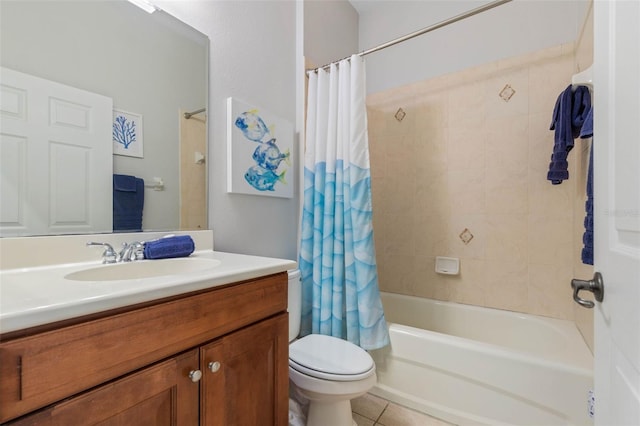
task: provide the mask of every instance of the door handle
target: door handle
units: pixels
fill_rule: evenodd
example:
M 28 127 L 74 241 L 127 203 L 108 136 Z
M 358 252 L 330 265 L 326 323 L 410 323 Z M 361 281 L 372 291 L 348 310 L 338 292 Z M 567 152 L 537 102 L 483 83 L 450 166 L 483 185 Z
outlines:
M 594 294 L 596 301 L 601 302 L 603 301 L 604 291 L 604 285 L 602 276 L 599 272 L 595 272 L 592 280 L 583 280 L 573 279 L 571 282 L 571 286 L 573 290 L 573 300 L 585 308 L 592 308 L 596 305 L 591 301 L 582 299 L 579 295 L 579 291 L 583 290 L 590 291 Z

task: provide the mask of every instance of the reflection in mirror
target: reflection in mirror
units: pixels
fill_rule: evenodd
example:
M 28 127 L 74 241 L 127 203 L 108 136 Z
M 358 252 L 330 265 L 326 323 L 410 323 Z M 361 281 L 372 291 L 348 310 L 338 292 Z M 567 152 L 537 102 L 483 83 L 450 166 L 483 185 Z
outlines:
M 0 236 L 15 236 L 72 233 L 112 232 L 112 174 L 136 177 L 145 180 L 142 230 L 206 229 L 206 122 L 208 37 L 161 11 L 150 14 L 124 0 L 96 1 L 23 1 L 1 0 L 0 5 L 0 55 L 2 94 L 1 129 Z M 56 122 L 59 128 L 76 126 L 80 120 L 87 129 L 101 128 L 99 137 L 80 132 L 78 146 L 56 133 L 46 135 L 44 148 L 35 148 L 31 141 L 40 130 L 29 122 L 37 109 L 27 94 L 21 102 L 20 90 L 8 83 L 11 71 L 17 71 L 20 78 L 30 78 L 111 101 L 111 108 L 138 117 L 142 132 L 142 149 L 138 156 L 112 154 L 112 137 L 113 111 L 101 111 L 99 120 L 107 120 L 107 128 L 99 127 L 94 120 L 92 103 L 48 95 L 43 107 L 46 128 Z M 109 146 L 100 176 L 91 176 L 99 162 L 90 147 L 98 142 Z M 19 120 L 22 109 L 27 124 L 22 127 L 23 134 L 7 132 Z M 96 217 L 107 214 L 108 224 L 93 226 Z M 46 195 L 32 196 L 36 187 L 48 187 Z M 54 97 L 63 108 L 56 111 L 52 108 Z M 203 111 L 186 118 L 184 112 Z M 40 164 L 31 164 L 31 158 L 39 158 Z M 99 193 L 103 201 L 93 201 Z

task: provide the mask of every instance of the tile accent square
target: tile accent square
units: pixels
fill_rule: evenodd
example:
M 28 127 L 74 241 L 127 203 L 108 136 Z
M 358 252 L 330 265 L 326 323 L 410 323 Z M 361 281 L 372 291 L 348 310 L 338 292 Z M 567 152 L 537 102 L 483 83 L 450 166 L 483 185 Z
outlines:
M 472 233 L 466 228 L 459 234 L 459 236 L 460 238 L 465 245 L 469 244 L 469 243 L 474 237 Z
M 404 118 L 406 115 L 405 111 L 401 108 L 399 108 L 395 114 L 395 117 L 398 122 L 401 122 Z
M 506 84 L 502 90 L 500 91 L 499 96 L 506 102 L 508 102 L 516 92 L 509 84 Z

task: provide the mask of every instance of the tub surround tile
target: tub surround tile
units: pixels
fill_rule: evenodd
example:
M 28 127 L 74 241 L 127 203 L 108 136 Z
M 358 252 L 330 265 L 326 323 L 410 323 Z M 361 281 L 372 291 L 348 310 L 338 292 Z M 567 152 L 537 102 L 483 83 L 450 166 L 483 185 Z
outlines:
M 573 265 L 573 219 L 570 217 L 561 217 L 551 215 L 547 216 L 529 216 L 528 240 L 529 262 L 537 264 L 562 265 Z
M 517 262 L 495 261 L 486 261 L 486 298 L 487 306 L 495 308 L 513 311 L 524 312 L 528 309 L 528 285 L 529 281 L 528 262 L 524 260 Z
M 415 261 L 415 274 L 419 281 L 419 285 L 416 284 L 413 295 L 415 296 L 447 301 L 451 300 L 451 291 L 457 280 L 455 276 L 449 275 L 439 274 L 435 272 L 435 257 L 432 256 L 428 257 L 416 256 Z
M 449 218 L 447 214 L 437 214 L 432 215 L 416 217 L 413 227 L 415 242 L 415 254 L 418 256 L 447 256 L 453 253 L 448 236 L 450 227 Z
M 528 242 L 527 235 L 528 223 L 523 215 L 509 214 L 495 214 L 487 216 L 485 259 L 495 261 L 524 263 L 528 261 Z
M 539 112 L 546 113 L 551 120 L 551 114 L 549 110 L 549 105 L 554 105 L 558 96 L 567 86 L 570 83 L 573 72 L 573 55 L 566 55 L 551 61 L 546 61 L 538 66 L 531 67 L 529 78 L 530 93 L 529 102 L 529 108 L 532 113 L 537 113 Z
M 499 75 L 487 80 L 484 88 L 486 93 L 482 94 L 486 104 L 486 114 L 488 119 L 497 117 L 504 118 L 528 114 L 529 86 L 529 68 L 525 66 L 503 71 L 504 72 Z M 511 88 L 514 92 L 507 102 L 499 95 L 507 85 Z
M 371 142 L 371 156 L 375 210 L 376 241 L 382 290 L 563 318 L 582 318 L 575 311 L 569 290 L 570 274 L 587 271 L 579 265 L 584 204 L 584 192 L 589 142 L 578 141 L 569 156 L 569 181 L 553 186 L 546 178 L 554 137 L 549 128 L 557 95 L 569 84 L 573 73 L 592 64 L 592 15 L 590 11 L 580 42 L 555 46 L 525 55 L 479 66 L 456 73 L 368 96 Z M 457 276 L 438 275 L 433 271 L 435 255 L 461 258 L 461 274 Z M 459 235 L 466 227 L 475 237 L 466 245 L 460 241 Z M 581 319 L 587 324 L 580 329 L 592 334 L 592 321 Z M 498 95 L 508 85 L 511 89 L 507 101 Z M 394 116 L 400 107 L 407 115 L 399 122 Z
M 531 263 L 529 266 L 529 280 L 528 284 L 529 302 L 529 309 L 531 313 L 539 315 L 553 317 L 563 319 L 572 319 L 573 307 L 572 290 L 570 286 L 571 279 L 573 278 L 573 269 L 572 264 L 558 265 Z
M 478 129 L 466 127 L 450 127 L 449 130 L 447 148 L 447 164 L 449 170 L 454 171 L 473 169 L 481 169 L 485 167 L 487 163 L 485 159 L 487 137 L 487 132 L 483 129 Z
M 487 285 L 486 276 L 486 264 L 485 260 L 469 259 L 460 259 L 460 274 L 455 276 L 451 276 L 451 299 L 460 303 L 476 305 L 482 306 L 486 306 L 486 289 Z
M 461 214 L 484 214 L 486 209 L 485 198 L 485 171 L 483 167 L 464 170 L 448 170 L 448 188 L 451 195 L 450 200 L 450 207 L 452 211 Z

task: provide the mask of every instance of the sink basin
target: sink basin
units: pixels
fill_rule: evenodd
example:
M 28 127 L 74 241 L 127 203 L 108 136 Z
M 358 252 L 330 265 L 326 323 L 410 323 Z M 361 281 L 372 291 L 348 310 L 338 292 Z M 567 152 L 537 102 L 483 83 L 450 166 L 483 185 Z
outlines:
M 186 257 L 184 258 L 175 258 L 156 260 L 149 260 L 137 261 L 129 263 L 122 263 L 103 265 L 82 270 L 67 274 L 64 278 L 73 281 L 105 281 L 128 280 L 149 278 L 193 272 L 198 272 L 215 268 L 220 265 L 221 261 L 213 259 L 193 258 Z

